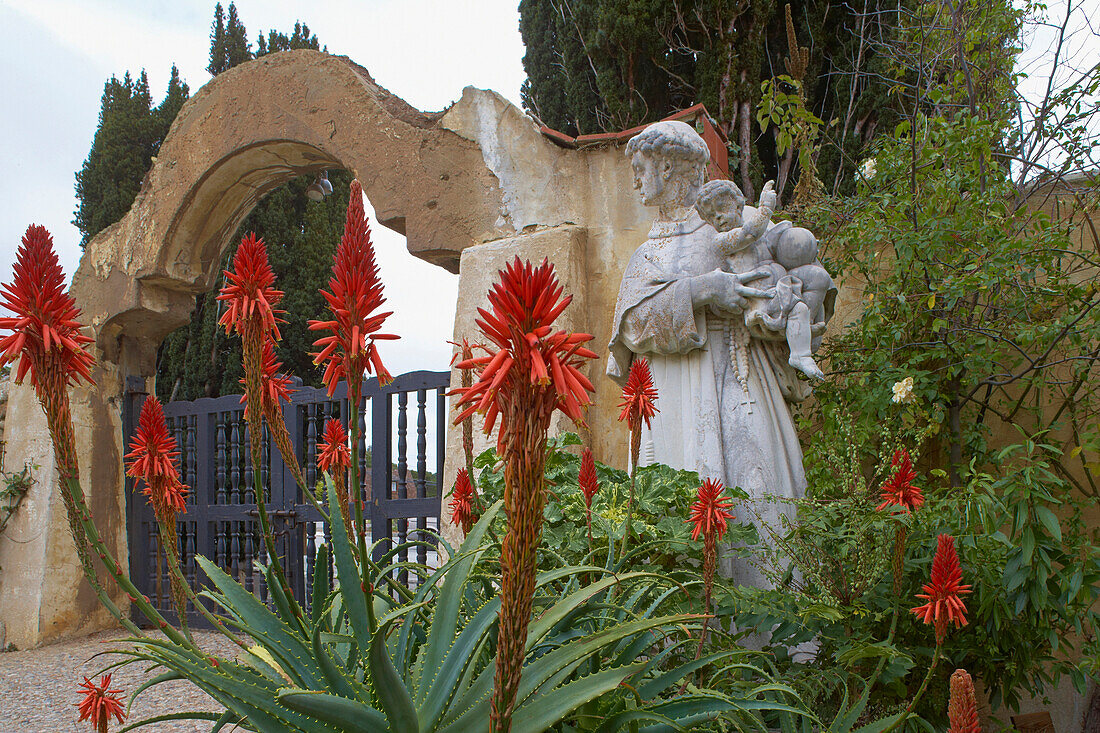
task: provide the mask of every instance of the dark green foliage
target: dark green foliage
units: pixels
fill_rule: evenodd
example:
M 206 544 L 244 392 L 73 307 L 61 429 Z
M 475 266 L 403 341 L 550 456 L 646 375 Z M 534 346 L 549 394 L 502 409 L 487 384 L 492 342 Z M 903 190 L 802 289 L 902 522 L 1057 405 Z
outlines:
M 226 59 L 225 36 L 225 14 L 220 2 L 215 5 L 214 20 L 211 32 L 211 44 L 207 71 L 214 77 L 228 68 Z
M 266 38 L 261 31 L 257 41 L 256 59 L 270 53 L 289 50 L 304 49 L 320 50 L 320 46 L 316 35 L 310 33 L 308 26 L 300 22 L 296 22 L 292 33 L 289 37 L 284 33 L 270 30 Z
M 215 7 L 215 11 L 211 34 L 211 45 L 207 70 L 213 77 L 252 58 L 251 45 L 247 38 L 247 32 L 240 20 L 234 3 L 230 3 L 227 18 L 219 2 Z
M 122 218 L 131 206 L 152 159 L 157 153 L 177 112 L 189 95 L 189 88 L 180 78 L 177 68 L 173 66 L 167 93 L 161 104 L 153 109 L 145 70 L 135 82 L 127 71 L 122 80 L 113 76 L 105 83 L 98 126 L 90 152 L 81 169 L 76 175 L 76 192 L 78 204 L 73 223 L 81 232 L 81 247 L 85 246 L 98 232 Z
M 526 48 L 524 64 L 528 77 L 521 91 L 524 106 L 537 114 L 547 125 L 572 135 L 621 130 L 654 121 L 696 103 L 703 102 L 731 143 L 731 174 L 747 191 L 756 190 L 765 178 L 794 182 L 797 161 L 788 160 L 786 173 L 776 152 L 774 133 L 763 134 L 752 120 L 761 97 L 761 82 L 790 72 L 784 61 L 790 54 L 783 3 L 776 0 L 604 0 L 521 0 L 520 28 Z M 882 49 L 892 38 L 899 12 L 906 12 L 912 1 L 886 8 L 874 3 L 813 2 L 797 0 L 789 4 L 798 44 L 809 47 L 808 65 L 802 76 L 808 110 L 826 123 L 815 162 L 828 191 L 850 191 L 854 185 L 852 171 L 875 132 L 892 128 L 898 118 L 887 92 L 895 73 Z

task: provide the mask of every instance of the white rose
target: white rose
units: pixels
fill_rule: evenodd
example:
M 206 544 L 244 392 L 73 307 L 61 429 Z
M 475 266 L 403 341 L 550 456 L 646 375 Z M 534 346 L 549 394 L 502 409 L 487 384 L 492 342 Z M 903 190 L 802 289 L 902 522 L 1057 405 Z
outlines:
M 873 179 L 876 173 L 876 158 L 867 158 L 860 164 L 860 173 L 862 177 L 868 180 Z
M 913 391 L 914 381 L 911 375 L 893 385 L 892 390 L 893 394 L 892 401 L 897 404 L 913 402 Z

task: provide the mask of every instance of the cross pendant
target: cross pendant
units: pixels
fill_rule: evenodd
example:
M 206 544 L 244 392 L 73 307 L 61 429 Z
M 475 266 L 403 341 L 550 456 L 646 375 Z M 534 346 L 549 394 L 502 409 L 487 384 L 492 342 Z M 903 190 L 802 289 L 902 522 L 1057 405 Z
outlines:
M 753 405 L 757 403 L 750 397 L 747 391 L 745 391 L 741 404 L 747 407 L 747 414 L 753 414 L 752 404 Z

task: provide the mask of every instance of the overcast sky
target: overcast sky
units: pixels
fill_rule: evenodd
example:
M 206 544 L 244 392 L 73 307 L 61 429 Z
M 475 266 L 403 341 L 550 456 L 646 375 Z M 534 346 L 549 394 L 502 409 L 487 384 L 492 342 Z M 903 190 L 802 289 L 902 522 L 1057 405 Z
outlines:
M 108 76 L 147 71 L 155 104 L 163 97 L 173 62 L 193 93 L 210 79 L 206 69 L 215 0 L 0 0 L 0 26 L 6 33 L 0 48 L 0 96 L 7 106 L 0 116 L 0 279 L 8 280 L 21 235 L 31 222 L 49 228 L 69 277 L 80 259 L 79 232 L 71 223 L 75 209 L 74 176 L 88 153 L 96 128 L 102 89 Z M 440 110 L 458 99 L 466 85 L 495 90 L 518 104 L 523 50 L 518 28 L 517 0 L 319 0 L 309 3 L 280 0 L 237 0 L 236 5 L 254 48 L 258 32 L 274 29 L 289 33 L 297 19 L 305 22 L 332 54 L 346 55 L 368 69 L 377 82 L 423 111 Z M 449 358 L 457 277 L 408 255 L 403 237 L 377 225 L 372 230 L 390 306 L 396 312 L 388 329 L 404 336 L 401 342 L 384 344 L 386 365 L 396 374 L 418 368 L 445 369 Z

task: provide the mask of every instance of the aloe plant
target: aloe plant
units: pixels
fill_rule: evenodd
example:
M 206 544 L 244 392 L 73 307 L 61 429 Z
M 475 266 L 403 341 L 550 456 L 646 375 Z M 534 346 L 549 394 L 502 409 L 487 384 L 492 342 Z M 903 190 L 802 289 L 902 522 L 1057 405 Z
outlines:
M 490 507 L 457 550 L 447 547 L 450 559 L 437 570 L 393 562 L 400 548 L 395 548 L 382 563 L 360 567 L 357 553 L 340 521 L 332 524 L 336 588 L 328 587 L 328 548 L 322 548 L 316 565 L 311 613 L 301 618 L 280 591 L 274 571 L 265 567 L 274 602 L 271 610 L 206 558 L 198 560 L 213 585 L 203 594 L 222 609 L 224 622 L 250 639 L 238 660 L 216 659 L 167 639 L 139 638 L 125 653 L 163 668 L 165 672 L 133 695 L 168 679 L 186 677 L 225 706 L 225 713 L 184 713 L 138 721 L 125 730 L 165 720 L 188 717 L 213 721 L 213 732 L 232 726 L 261 732 L 326 731 L 453 733 L 488 731 L 499 599 L 493 543 L 486 541 L 487 530 L 500 509 L 500 502 Z M 681 694 L 680 685 L 704 666 L 720 674 L 749 673 L 756 679 L 761 670 L 745 662 L 747 652 L 729 650 L 691 661 L 689 647 L 699 616 L 660 613 L 666 601 L 682 589 L 657 574 L 639 572 L 616 575 L 594 566 L 570 566 L 542 572 L 537 578 L 536 611 L 528 630 L 527 653 L 513 720 L 516 731 L 536 733 L 557 727 L 570 718 L 584 730 L 678 730 L 721 714 L 771 709 L 803 714 L 788 687 L 760 684 L 740 699 L 695 687 Z M 386 578 L 400 567 L 420 576 L 418 589 L 394 599 Z M 621 710 L 609 710 L 606 702 L 611 694 L 619 697 Z M 333 483 L 327 485 L 330 507 L 338 501 Z

